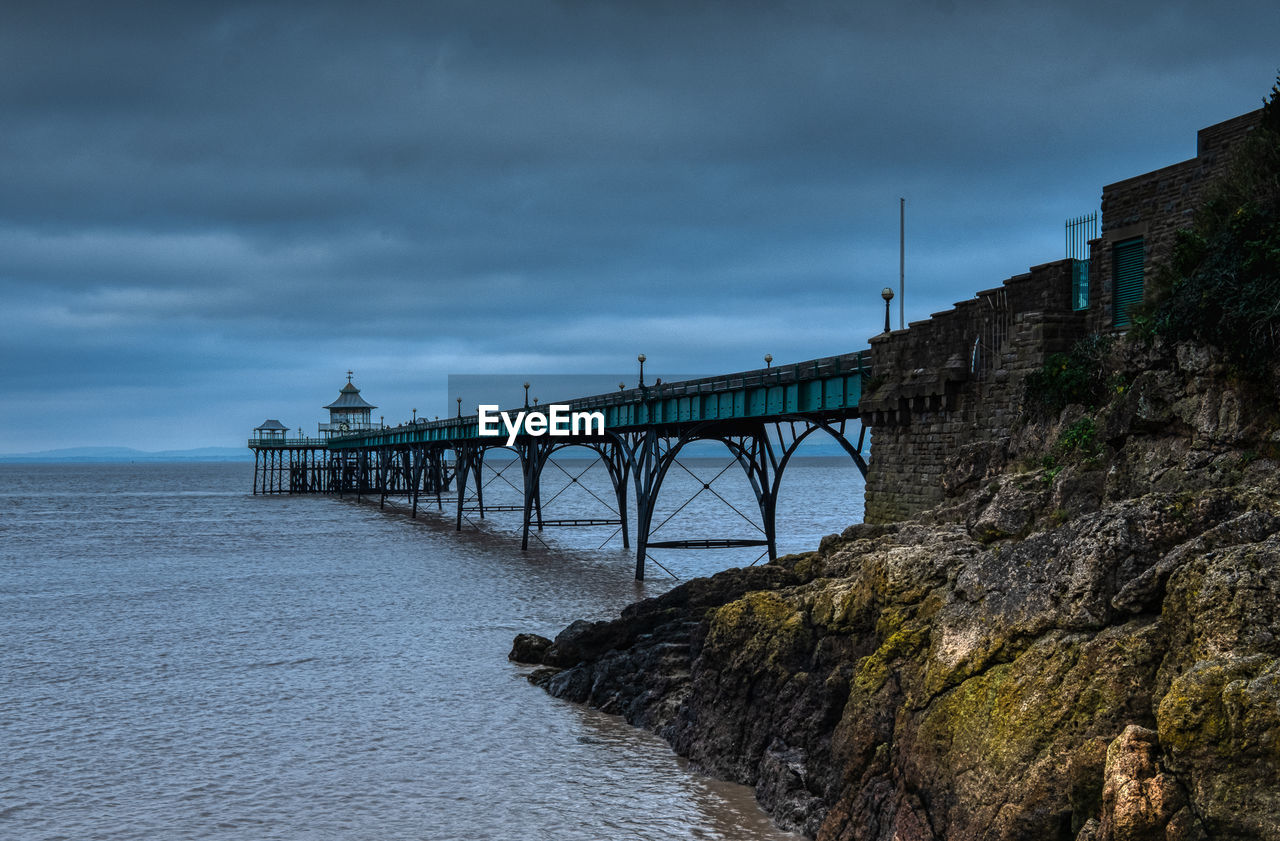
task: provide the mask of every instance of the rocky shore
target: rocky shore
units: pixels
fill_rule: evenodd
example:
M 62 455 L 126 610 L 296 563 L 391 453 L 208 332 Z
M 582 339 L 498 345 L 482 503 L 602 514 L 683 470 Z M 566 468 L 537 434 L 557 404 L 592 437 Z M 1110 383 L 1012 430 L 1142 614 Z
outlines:
M 597 707 L 657 732 L 709 774 L 751 785 L 778 823 L 824 841 L 948 839 L 1280 839 L 1280 428 L 1275 381 L 1246 380 L 1204 347 L 1128 341 L 1109 351 L 1108 395 L 1101 405 L 1026 416 L 1007 441 L 957 453 L 944 478 L 946 504 L 906 523 L 852 526 L 811 552 L 686 583 L 662 596 L 630 606 L 613 622 L 575 622 L 552 640 L 518 637 L 512 659 L 543 665 L 531 678 L 556 696 Z

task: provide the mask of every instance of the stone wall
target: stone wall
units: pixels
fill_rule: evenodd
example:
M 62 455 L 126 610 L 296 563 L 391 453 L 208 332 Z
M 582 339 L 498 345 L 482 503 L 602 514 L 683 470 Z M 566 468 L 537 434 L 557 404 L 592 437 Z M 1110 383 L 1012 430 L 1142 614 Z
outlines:
M 872 453 L 866 491 L 865 522 L 894 522 L 942 502 L 943 477 L 959 452 L 968 451 L 975 466 L 983 462 L 983 451 L 1002 446 L 1020 407 L 1025 374 L 1038 369 L 1048 354 L 1066 350 L 1087 332 L 1084 314 L 1071 311 L 1071 260 L 1064 260 L 1036 267 L 931 318 L 871 339 L 873 378 L 861 403 L 864 421 L 870 427 Z
M 1091 243 L 1090 329 L 1095 333 L 1112 330 L 1113 245 L 1137 237 L 1143 238 L 1145 268 L 1149 270 L 1169 256 L 1178 230 L 1189 226 L 1208 186 L 1226 171 L 1231 159 L 1230 150 L 1260 122 L 1260 110 L 1242 115 L 1199 131 L 1195 158 L 1105 186 L 1102 194 L 1100 239 Z
M 1167 256 L 1177 230 L 1188 225 L 1209 184 L 1229 166 L 1230 148 L 1258 124 L 1260 112 L 1252 112 L 1199 131 L 1197 158 L 1109 185 L 1103 189 L 1100 238 L 1090 243 L 1088 309 L 1076 313 L 1072 306 L 1072 260 L 1044 264 L 904 329 L 871 338 L 873 377 L 861 402 L 863 420 L 871 429 L 871 456 L 866 489 L 865 522 L 892 523 L 942 503 L 946 489 L 981 479 L 985 465 L 1008 440 L 1010 427 L 1021 412 L 1025 377 L 1042 366 L 1048 355 L 1065 351 L 1086 335 L 1112 331 L 1112 245 L 1139 236 L 1144 238 L 1144 268 Z

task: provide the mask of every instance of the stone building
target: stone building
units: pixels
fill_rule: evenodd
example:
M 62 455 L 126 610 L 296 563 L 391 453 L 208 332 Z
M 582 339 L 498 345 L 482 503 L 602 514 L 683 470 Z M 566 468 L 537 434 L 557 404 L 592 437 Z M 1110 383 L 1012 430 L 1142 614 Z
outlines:
M 1088 261 L 1065 259 L 1037 266 L 925 320 L 871 339 L 873 377 L 860 404 L 864 423 L 870 427 L 872 447 L 866 491 L 865 521 L 888 522 L 910 516 L 943 501 L 945 469 L 959 461 L 979 471 L 985 455 L 1003 444 L 1020 410 L 1026 374 L 1039 369 L 1050 354 L 1065 351 L 1087 335 L 1122 331 L 1130 325 L 1133 306 L 1142 301 L 1150 268 L 1168 256 L 1177 230 L 1188 226 L 1207 186 L 1227 168 L 1232 147 L 1260 122 L 1260 110 L 1200 130 L 1195 158 L 1103 187 L 1100 236 L 1089 243 Z

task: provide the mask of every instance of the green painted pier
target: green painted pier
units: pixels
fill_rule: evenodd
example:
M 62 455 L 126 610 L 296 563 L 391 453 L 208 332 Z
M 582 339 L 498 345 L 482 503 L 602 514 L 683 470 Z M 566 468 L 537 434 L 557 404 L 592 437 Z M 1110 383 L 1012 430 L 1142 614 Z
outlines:
M 427 498 L 442 508 L 446 497 L 454 504 L 457 529 L 462 529 L 465 512 L 485 513 L 482 472 L 486 455 L 499 448 L 514 452 L 510 467 L 518 470 L 522 495 L 521 514 L 521 547 L 528 549 L 531 531 L 560 526 L 613 526 L 620 529 L 624 547 L 635 550 L 635 576 L 643 580 L 650 549 L 758 547 L 772 559 L 776 557 L 776 516 L 779 487 L 784 471 L 800 444 L 816 432 L 830 435 L 866 477 L 865 429 L 860 421 L 859 402 L 871 374 L 869 349 L 852 353 L 692 380 L 644 385 L 643 370 L 637 387 L 557 402 L 573 412 L 602 412 L 604 433 L 558 436 L 519 434 L 509 447 L 506 434 L 482 437 L 477 415 L 348 430 L 333 428 L 322 438 L 289 438 L 284 426 L 270 420 L 247 441 L 255 456 L 254 493 L 322 493 L 404 499 L 413 517 Z M 668 473 L 686 446 L 695 441 L 720 442 L 745 472 L 758 506 L 759 537 L 651 541 L 655 503 Z M 559 520 L 543 516 L 542 475 L 553 454 L 570 447 L 590 449 L 607 470 L 615 497 L 608 518 Z M 370 411 L 349 381 L 331 411 Z M 628 517 L 628 494 L 635 493 L 634 541 Z M 545 410 L 547 406 L 501 407 L 509 411 Z

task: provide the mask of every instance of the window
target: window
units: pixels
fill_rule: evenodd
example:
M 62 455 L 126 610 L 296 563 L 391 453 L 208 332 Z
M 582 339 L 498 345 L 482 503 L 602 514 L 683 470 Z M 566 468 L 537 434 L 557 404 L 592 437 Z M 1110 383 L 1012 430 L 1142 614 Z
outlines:
M 1133 308 L 1140 304 L 1143 298 L 1143 240 L 1141 237 L 1117 243 L 1113 247 L 1114 282 L 1113 287 L 1113 326 L 1118 327 L 1126 327 L 1131 324 Z
M 1074 260 L 1072 267 L 1072 302 L 1073 310 L 1080 311 L 1088 309 L 1089 303 L 1089 263 L 1085 260 Z

